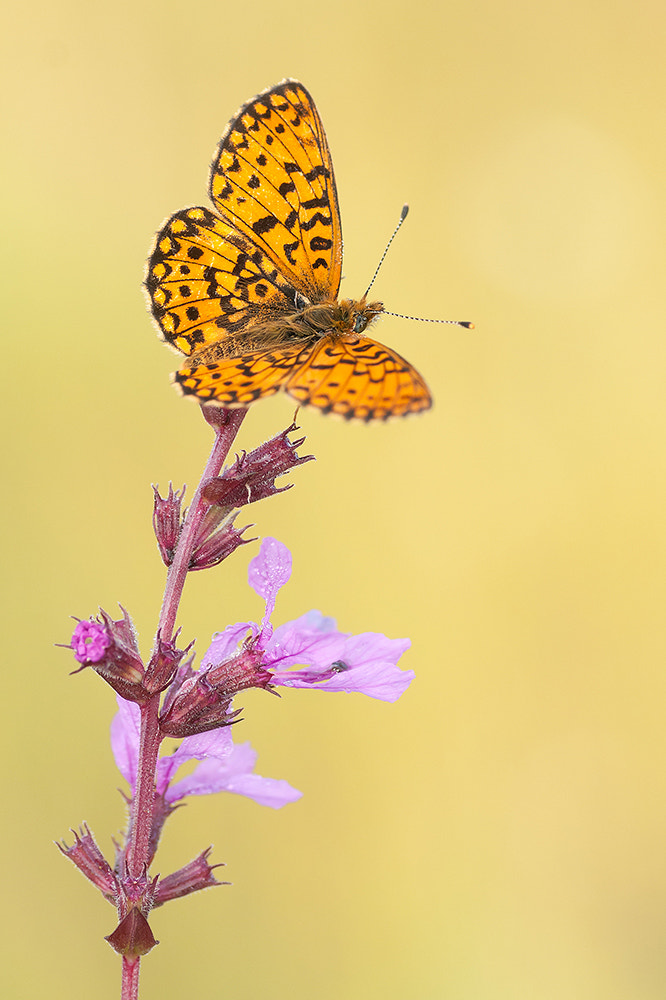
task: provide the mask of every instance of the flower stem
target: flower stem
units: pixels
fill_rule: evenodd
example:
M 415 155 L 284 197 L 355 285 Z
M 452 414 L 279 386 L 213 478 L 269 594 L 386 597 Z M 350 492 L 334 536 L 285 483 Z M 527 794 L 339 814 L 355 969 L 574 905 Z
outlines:
M 214 416 L 220 415 L 219 421 L 215 423 L 216 438 L 211 454 L 191 503 L 181 531 L 172 564 L 169 568 L 158 628 L 162 640 L 167 643 L 172 637 L 178 608 L 189 566 L 197 530 L 202 519 L 207 505 L 202 496 L 203 487 L 208 479 L 218 476 L 235 437 L 247 411 L 243 408 L 234 410 L 216 410 L 210 418 L 205 414 L 211 422 Z
M 158 634 L 163 642 L 170 641 L 173 634 L 178 608 L 190 562 L 198 528 L 206 507 L 201 493 L 207 480 L 218 475 L 244 417 L 246 410 L 215 410 L 210 416 L 204 414 L 215 428 L 216 434 L 214 445 L 182 526 L 173 560 L 168 572 L 158 628 Z M 159 693 L 141 707 L 141 727 L 136 789 L 132 805 L 132 816 L 126 854 L 129 872 L 133 878 L 138 878 L 149 862 L 149 851 L 152 823 L 156 765 L 161 739 L 158 720 L 160 698 Z
M 129 960 L 123 956 L 122 963 L 122 979 L 121 1000 L 138 1000 L 139 970 L 140 972 L 140 959 Z
M 206 419 L 215 429 L 215 442 L 181 529 L 172 564 L 168 570 L 157 635 L 164 643 L 172 639 L 179 606 L 197 535 L 197 530 L 207 506 L 202 494 L 204 485 L 209 479 L 218 476 L 247 410 L 217 410 L 203 411 Z M 146 870 L 150 861 L 150 842 L 153 818 L 156 767 L 161 739 L 159 728 L 160 693 L 141 706 L 141 722 L 136 787 L 133 799 L 125 854 L 129 875 L 136 880 Z M 138 1000 L 139 960 L 129 961 L 123 957 L 121 1000 Z

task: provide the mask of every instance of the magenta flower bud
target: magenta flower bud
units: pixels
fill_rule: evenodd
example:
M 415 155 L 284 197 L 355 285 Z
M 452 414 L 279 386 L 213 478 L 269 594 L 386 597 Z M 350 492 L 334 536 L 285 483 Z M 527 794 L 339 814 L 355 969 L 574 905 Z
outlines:
M 275 484 L 275 479 L 296 466 L 314 459 L 312 455 L 302 457 L 298 456 L 296 450 L 304 441 L 305 437 L 292 442 L 287 435 L 299 428 L 293 423 L 287 429 L 250 452 L 237 457 L 235 462 L 218 477 L 210 480 L 203 488 L 203 497 L 217 507 L 229 509 L 238 508 L 291 488 L 292 483 L 279 488 Z
M 175 872 L 158 881 L 155 896 L 154 907 L 159 906 L 173 899 L 181 897 L 206 888 L 231 883 L 219 882 L 212 873 L 215 868 L 224 866 L 219 864 L 212 866 L 207 862 L 212 848 L 208 848 L 187 865 Z
M 142 683 L 144 676 L 144 667 L 140 656 L 132 623 L 126 611 L 121 608 L 124 617 L 116 622 L 100 608 L 100 617 L 86 621 L 79 621 L 74 631 L 70 645 L 79 663 L 84 667 L 91 667 L 125 699 L 142 703 L 148 699 L 148 693 Z
M 161 497 L 157 488 L 153 485 L 154 495 L 153 526 L 162 559 L 166 566 L 170 566 L 172 561 L 181 527 L 181 505 L 185 491 L 185 487 L 175 493 L 171 484 L 169 484 L 169 492 L 165 498 Z
M 189 570 L 201 570 L 217 565 L 229 556 L 240 546 L 256 539 L 247 539 L 242 537 L 243 532 L 248 530 L 249 525 L 237 530 L 233 524 L 237 513 L 230 517 L 227 510 L 215 507 L 211 507 L 203 518 L 198 531 L 193 553 L 189 565 Z
M 104 625 L 92 619 L 88 621 L 80 621 L 77 625 L 72 636 L 71 647 L 78 662 L 85 665 L 94 665 L 102 660 L 106 651 L 111 644 L 112 640 Z

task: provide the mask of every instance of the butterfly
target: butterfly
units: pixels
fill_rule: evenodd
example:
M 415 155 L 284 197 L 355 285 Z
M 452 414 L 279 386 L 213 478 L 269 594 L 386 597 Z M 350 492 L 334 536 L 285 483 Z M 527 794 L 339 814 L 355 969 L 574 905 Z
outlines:
M 342 233 L 334 174 L 326 135 L 311 95 L 299 81 L 288 79 L 251 99 L 230 121 L 215 153 L 208 190 L 215 210 L 192 206 L 173 215 L 159 231 L 148 264 L 146 284 L 154 317 L 165 340 L 188 357 L 174 378 L 182 393 L 222 407 L 245 407 L 282 389 L 300 404 L 309 404 L 347 418 L 380 419 L 421 411 L 431 407 L 431 396 L 423 377 L 397 352 L 366 336 L 366 330 L 385 309 L 379 301 L 338 299 L 342 265 Z

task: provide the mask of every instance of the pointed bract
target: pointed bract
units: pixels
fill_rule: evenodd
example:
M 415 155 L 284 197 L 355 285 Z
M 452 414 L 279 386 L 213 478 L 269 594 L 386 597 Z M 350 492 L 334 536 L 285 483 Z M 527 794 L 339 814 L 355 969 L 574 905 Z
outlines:
M 120 891 L 119 883 L 116 875 L 98 847 L 88 827 L 84 824 L 79 831 L 72 831 L 76 840 L 70 848 L 65 842 L 56 845 L 99 890 L 108 901 L 117 904 Z
M 157 907 L 173 899 L 182 897 L 200 890 L 229 883 L 217 881 L 213 873 L 214 869 L 223 865 L 211 865 L 207 862 L 212 848 L 208 848 L 187 865 L 170 875 L 160 879 L 157 884 L 155 896 L 154 906 Z
M 190 570 L 203 570 L 217 565 L 229 556 L 240 546 L 254 540 L 243 538 L 242 535 L 250 526 L 238 529 L 233 525 L 238 513 L 230 514 L 215 507 L 211 507 L 203 519 L 198 529 L 192 556 L 189 565 Z
M 293 483 L 278 488 L 275 484 L 276 478 L 299 465 L 314 459 L 312 455 L 300 457 L 295 450 L 305 441 L 304 437 L 295 441 L 289 440 L 289 434 L 299 429 L 294 422 L 285 430 L 249 453 L 245 452 L 238 456 L 234 464 L 224 470 L 221 476 L 211 479 L 204 486 L 202 496 L 212 504 L 225 509 L 239 508 L 290 488 Z
M 159 943 L 154 936 L 146 918 L 138 908 L 132 908 L 119 923 L 114 931 L 105 938 L 114 950 L 128 959 L 136 959 L 146 954 Z
M 161 635 L 158 633 L 153 654 L 148 664 L 143 682 L 144 687 L 152 694 L 158 693 L 170 685 L 177 671 L 179 664 L 191 647 L 180 651 L 175 644 L 175 638 L 167 642 L 163 641 Z

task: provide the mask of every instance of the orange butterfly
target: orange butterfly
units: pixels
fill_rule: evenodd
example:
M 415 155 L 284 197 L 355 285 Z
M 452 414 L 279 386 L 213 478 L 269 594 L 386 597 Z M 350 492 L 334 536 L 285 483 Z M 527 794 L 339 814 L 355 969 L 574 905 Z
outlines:
M 364 335 L 367 327 L 384 309 L 382 302 L 338 300 L 342 262 L 342 234 L 332 162 L 322 123 L 310 94 L 298 81 L 289 79 L 250 100 L 228 124 L 212 165 L 209 192 L 218 214 L 204 207 L 187 208 L 173 215 L 158 234 L 149 262 L 146 282 L 154 316 L 166 341 L 188 356 L 188 363 L 174 376 L 183 393 L 226 407 L 244 406 L 283 389 L 301 404 L 310 404 L 348 418 L 384 419 L 430 408 L 432 399 L 422 376 L 399 354 Z

